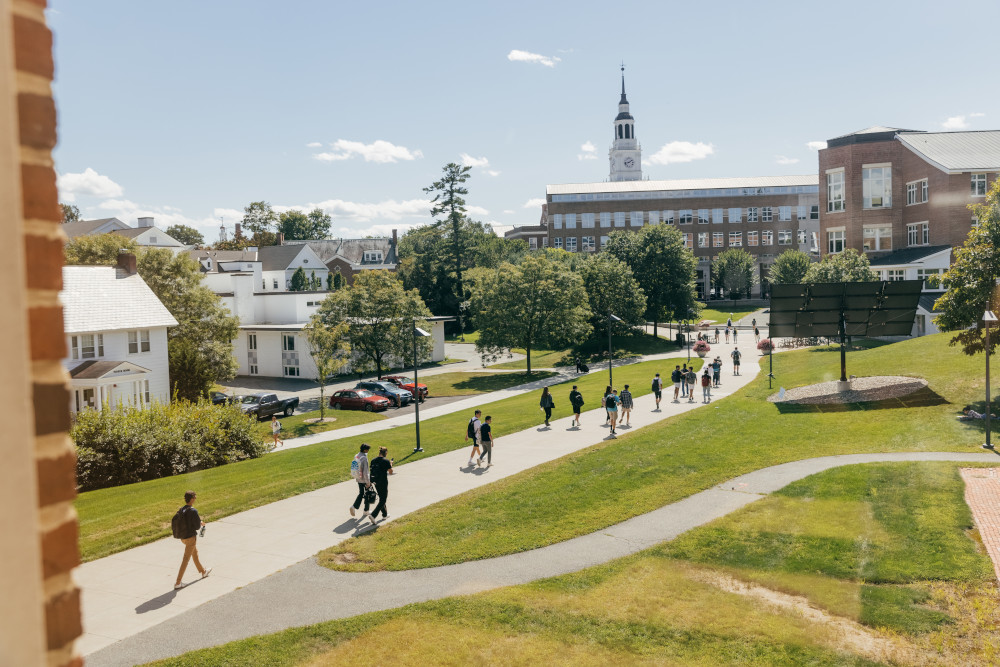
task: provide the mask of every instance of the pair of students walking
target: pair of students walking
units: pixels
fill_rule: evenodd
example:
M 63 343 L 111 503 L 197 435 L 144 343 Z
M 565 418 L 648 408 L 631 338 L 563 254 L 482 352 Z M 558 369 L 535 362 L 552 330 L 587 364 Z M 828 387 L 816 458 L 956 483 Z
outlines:
M 492 427 L 492 417 L 487 415 L 485 420 L 481 420 L 482 411 L 477 409 L 467 426 L 466 441 L 473 440 L 473 446 L 467 467 L 482 466 L 483 458 L 487 458 L 487 467 L 492 466 L 492 450 L 493 446 Z
M 388 496 L 388 475 L 394 474 L 393 466 L 394 460 L 387 457 L 389 450 L 385 447 L 379 447 L 379 456 L 369 463 L 368 454 L 370 447 L 367 443 L 363 443 L 351 464 L 351 474 L 358 484 L 358 494 L 354 502 L 349 509 L 351 516 L 356 516 L 356 512 L 364 502 L 363 520 L 367 517 L 374 526 L 380 513 L 385 520 L 389 517 L 386 505 Z M 375 509 L 369 514 L 369 507 L 377 501 Z

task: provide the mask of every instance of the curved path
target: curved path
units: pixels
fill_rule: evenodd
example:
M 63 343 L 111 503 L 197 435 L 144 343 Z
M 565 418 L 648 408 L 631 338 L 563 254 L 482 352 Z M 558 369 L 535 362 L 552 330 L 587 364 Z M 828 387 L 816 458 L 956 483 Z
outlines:
M 88 665 L 130 665 L 178 655 L 185 652 L 289 628 L 450 596 L 469 594 L 573 572 L 641 551 L 739 509 L 795 481 L 835 467 L 865 463 L 919 461 L 952 461 L 966 463 L 1000 463 L 995 453 L 924 452 L 847 455 L 812 458 L 764 468 L 727 481 L 679 501 L 596 532 L 528 552 L 453 565 L 410 571 L 367 573 L 334 572 L 318 565 L 314 557 L 192 610 L 89 656 Z

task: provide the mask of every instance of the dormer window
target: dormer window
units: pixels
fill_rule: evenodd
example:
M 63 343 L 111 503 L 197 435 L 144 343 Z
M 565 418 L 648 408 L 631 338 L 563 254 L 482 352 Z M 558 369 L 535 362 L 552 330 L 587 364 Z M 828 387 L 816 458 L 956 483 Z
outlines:
M 206 261 L 206 268 L 209 270 L 213 269 L 212 268 L 212 262 L 211 258 L 208 258 Z
M 382 263 L 382 251 L 365 251 L 363 258 L 363 263 Z

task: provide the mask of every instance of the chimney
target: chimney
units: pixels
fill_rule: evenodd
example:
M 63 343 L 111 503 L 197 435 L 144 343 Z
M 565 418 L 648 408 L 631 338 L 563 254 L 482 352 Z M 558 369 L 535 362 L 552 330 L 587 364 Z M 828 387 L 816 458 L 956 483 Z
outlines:
M 394 249 L 397 247 L 397 229 L 393 229 L 392 232 L 392 245 Z
M 134 275 L 137 271 L 137 263 L 135 254 L 127 252 L 125 249 L 120 249 L 117 260 L 117 268 L 123 269 L 127 275 Z
M 154 217 L 139 217 L 138 220 L 138 228 L 148 228 L 154 226 Z
M 234 239 L 238 240 L 242 238 L 242 236 L 241 223 L 237 222 L 235 225 Z
M 277 235 L 277 241 L 276 245 L 280 246 L 283 245 L 284 239 L 284 235 L 282 232 L 278 232 Z

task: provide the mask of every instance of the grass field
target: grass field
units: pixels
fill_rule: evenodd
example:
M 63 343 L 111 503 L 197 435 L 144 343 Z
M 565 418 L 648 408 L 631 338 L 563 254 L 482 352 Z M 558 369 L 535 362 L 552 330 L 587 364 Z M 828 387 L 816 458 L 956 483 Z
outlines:
M 450 334 L 446 336 L 445 341 L 451 343 L 461 343 L 474 345 L 479 336 L 479 331 L 473 331 L 471 332 L 465 332 L 461 340 L 457 334 Z
M 731 312 L 734 322 L 759 309 L 756 308 L 743 310 L 730 310 L 722 311 L 709 308 L 704 308 L 698 318 L 710 320 L 723 325 L 727 322 Z M 763 316 L 757 318 L 759 323 L 763 323 L 767 319 Z
M 421 421 L 422 454 L 398 455 L 413 450 L 414 427 L 406 426 L 380 431 L 373 436 L 348 438 L 270 454 L 262 458 L 225 465 L 217 468 L 134 484 L 82 493 L 75 502 L 79 518 L 81 558 L 85 561 L 108 555 L 169 535 L 171 517 L 185 490 L 195 488 L 199 494 L 199 511 L 206 522 L 345 480 L 349 461 L 363 440 L 387 447 L 396 455 L 397 465 L 463 447 L 467 414 L 458 413 Z M 498 436 L 523 430 L 539 423 L 538 392 L 530 393 L 483 405 L 494 417 L 494 433 Z M 620 366 L 615 372 L 618 382 L 631 384 L 638 389 L 635 395 L 649 392 L 648 378 L 665 367 L 663 361 Z M 595 404 L 607 381 L 603 374 L 594 374 L 552 387 L 557 397 L 567 396 L 571 383 L 578 383 L 590 406 Z M 558 399 L 553 418 L 570 416 L 569 401 Z
M 438 374 L 420 378 L 421 384 L 427 384 L 430 396 L 452 396 L 471 395 L 487 393 L 551 377 L 557 374 L 550 371 L 533 371 L 529 377 L 524 373 L 459 372 Z
M 335 422 L 311 423 L 304 423 L 307 419 L 320 417 L 319 410 L 297 413 L 289 417 L 278 416 L 282 426 L 281 439 L 293 438 L 363 424 L 379 421 L 386 417 L 382 414 L 370 413 L 362 411 L 336 411 L 329 408 L 325 411 L 327 418 L 336 418 Z M 270 419 L 260 422 L 260 432 L 267 441 L 271 441 L 271 430 Z
M 331 665 L 349 663 L 390 665 L 541 664 L 574 665 L 754 665 L 996 664 L 1000 639 L 992 629 L 1000 604 L 989 561 L 964 533 L 971 522 L 954 463 L 852 465 L 811 476 L 731 515 L 683 535 L 670 544 L 572 574 L 471 596 L 444 599 L 357 617 L 286 630 L 188 654 L 156 664 L 180 667 L 199 665 Z
M 645 355 L 667 353 L 677 350 L 676 344 L 660 335 L 657 339 L 647 335 L 633 335 L 631 336 L 616 336 L 612 338 L 612 346 L 615 359 L 623 359 Z M 568 349 L 559 351 L 543 350 L 532 350 L 532 368 L 544 368 L 560 366 L 572 366 L 575 362 L 575 353 Z M 587 364 L 597 363 L 602 359 L 606 361 L 607 342 L 597 345 L 592 342 L 579 356 Z M 526 369 L 527 359 L 502 362 L 490 366 L 490 368 L 505 369 Z M 525 350 L 517 348 L 514 352 L 525 355 Z M 594 348 L 598 350 L 592 355 L 587 351 Z
M 862 406 L 843 406 L 843 411 L 781 411 L 765 398 L 781 386 L 789 388 L 838 378 L 839 355 L 822 348 L 785 352 L 773 357 L 777 380 L 772 391 L 763 375 L 739 393 L 687 413 L 430 506 L 321 553 L 321 561 L 331 568 L 355 570 L 412 569 L 486 558 L 536 548 L 595 531 L 675 501 L 738 475 L 782 462 L 817 456 L 864 452 L 948 450 L 969 451 L 981 442 L 981 427 L 955 420 L 962 406 L 982 396 L 981 358 L 966 357 L 959 349 L 947 346 L 947 333 L 850 353 L 848 371 L 860 375 L 913 375 L 927 378 L 938 399 L 934 405 L 867 410 Z M 357 561 L 341 565 L 332 561 L 338 553 L 355 553 Z M 467 512 L 467 507 L 489 507 L 489 512 Z

